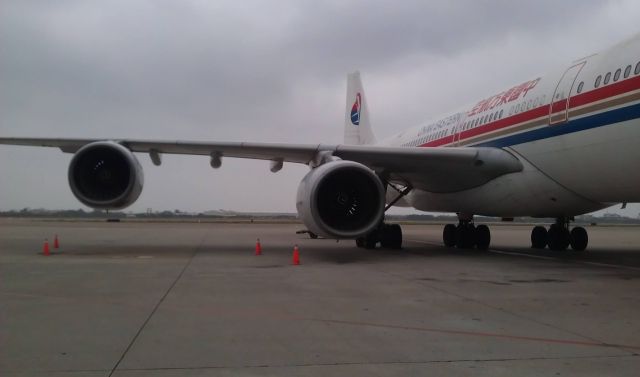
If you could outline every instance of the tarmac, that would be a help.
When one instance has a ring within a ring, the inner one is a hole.
[[[212,223],[70,222],[1,219],[0,224],[0,376],[456,376],[640,376],[640,227],[589,227],[590,245],[587,253],[534,251],[528,248],[531,226],[492,226],[492,247],[486,252],[441,247],[442,225],[405,225],[403,250],[359,250],[353,241],[315,240],[295,232],[303,227],[297,224],[224,224]],[[61,246],[46,257],[41,254],[43,240],[58,234]],[[299,245],[301,266],[291,265],[294,244]],[[254,256],[256,238],[261,240],[262,255]]]

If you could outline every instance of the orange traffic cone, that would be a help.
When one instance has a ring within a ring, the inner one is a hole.
[[[45,239],[43,247],[43,255],[48,256],[50,255],[50,251],[48,241],[49,240]]]
[[[255,251],[255,255],[260,255],[262,254],[262,250],[259,238],[258,238],[256,242]]]
[[[294,265],[300,265],[300,260],[299,249],[297,245],[294,246],[292,263]]]
[[[54,249],[58,249],[59,247],[59,242],[57,234],[56,234],[54,238],[54,246],[53,244]]]

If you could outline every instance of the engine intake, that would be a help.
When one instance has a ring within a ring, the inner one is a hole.
[[[71,161],[68,173],[69,184],[74,195],[78,200],[89,207],[103,209],[119,209],[129,206],[137,200],[143,188],[143,170],[133,153],[122,145],[109,141],[89,143],[77,151]]]
[[[310,171],[302,180],[298,189],[296,206],[300,217],[310,231],[328,238],[357,238],[369,232],[379,224],[383,217],[384,213],[385,194],[382,182],[370,169],[363,165],[352,161],[334,161],[322,165]]]

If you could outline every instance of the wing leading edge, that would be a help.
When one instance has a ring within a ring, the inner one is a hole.
[[[159,141],[124,139],[111,139],[134,152],[168,154],[199,155],[280,161],[316,165],[322,156],[328,155],[361,163],[393,181],[430,192],[455,192],[479,186],[499,176],[520,171],[524,168],[520,161],[509,152],[498,148],[435,148],[367,146],[344,145],[224,142],[168,141]],[[56,147],[67,153],[74,153],[84,145],[106,139],[10,138],[0,138],[0,144],[30,146]]]

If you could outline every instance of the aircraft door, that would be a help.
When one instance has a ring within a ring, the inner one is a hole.
[[[463,129],[462,129],[465,117],[462,113],[456,115],[456,117],[454,125],[452,131],[452,137],[451,146],[457,147],[460,143],[460,136]]]
[[[583,61],[568,68],[559,81],[553,94],[549,110],[549,125],[556,125],[564,123],[568,120],[568,112],[570,105],[570,99],[571,93],[575,85],[576,78],[586,63]]]

